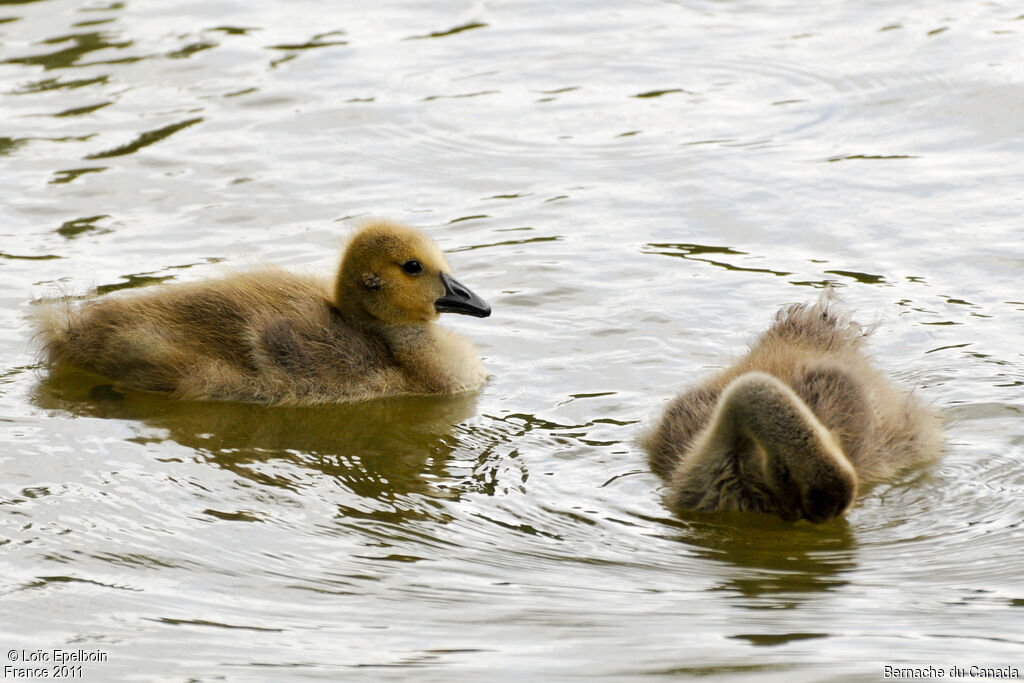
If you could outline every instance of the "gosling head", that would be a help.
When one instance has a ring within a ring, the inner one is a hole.
[[[424,234],[402,225],[385,221],[373,221],[354,234],[343,256],[336,285],[335,305],[341,310],[354,312],[385,324],[395,324],[433,321],[444,311],[480,317],[489,317],[491,310],[486,302],[452,277],[451,270],[439,248]]]

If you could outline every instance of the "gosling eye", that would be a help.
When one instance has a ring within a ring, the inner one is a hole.
[[[404,272],[410,275],[418,275],[423,271],[423,267],[419,260],[411,259],[402,264],[402,268]]]

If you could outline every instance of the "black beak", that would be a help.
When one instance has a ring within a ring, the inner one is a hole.
[[[439,312],[450,312],[480,317],[488,317],[491,313],[491,308],[486,302],[452,277],[445,273],[441,273],[440,277],[445,289],[445,295],[435,301],[435,309]]]

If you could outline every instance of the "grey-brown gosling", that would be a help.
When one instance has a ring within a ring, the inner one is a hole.
[[[787,520],[804,519],[819,523],[843,514],[851,507],[859,487],[888,479],[898,471],[927,463],[939,455],[942,440],[938,417],[912,394],[897,391],[860,351],[865,335],[859,325],[830,310],[828,294],[814,304],[793,305],[778,312],[774,324],[756,340],[746,357],[673,400],[657,425],[640,439],[649,454],[651,467],[667,484],[666,504],[675,511],[755,511],[776,514]]]
[[[298,274],[271,267],[201,282],[166,285],[125,295],[93,298],[76,308],[67,301],[44,304],[36,317],[45,358],[52,363],[77,366],[143,390],[167,392],[179,398],[303,404],[350,401],[405,394],[449,394],[477,390],[488,376],[471,343],[434,323],[442,311],[487,318],[491,307],[451,276],[451,270],[439,248],[425,234],[395,223],[377,220],[359,229],[350,240],[333,283],[327,278]]]

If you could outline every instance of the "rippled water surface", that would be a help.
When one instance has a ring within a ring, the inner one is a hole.
[[[0,475],[2,651],[100,651],[107,661],[83,665],[86,680],[448,680],[709,677],[725,680],[879,680],[885,667],[1024,667],[1022,346],[1024,241],[1024,16],[1018,4],[993,2],[437,2],[337,3],[333,2],[0,1],[0,207]],[[355,218],[382,215],[424,228],[443,247],[459,278],[491,302],[492,318],[445,320],[477,343],[493,377],[479,395],[308,409],[188,403],[106,389],[102,379],[72,371],[50,374],[36,362],[27,321],[32,297],[193,280],[262,261],[327,272]],[[780,305],[813,298],[830,282],[863,322],[880,321],[870,348],[882,367],[935,403],[948,419],[948,449],[937,467],[868,491],[844,521],[817,526],[750,517],[669,514],[634,438],[677,390],[738,355]]]

